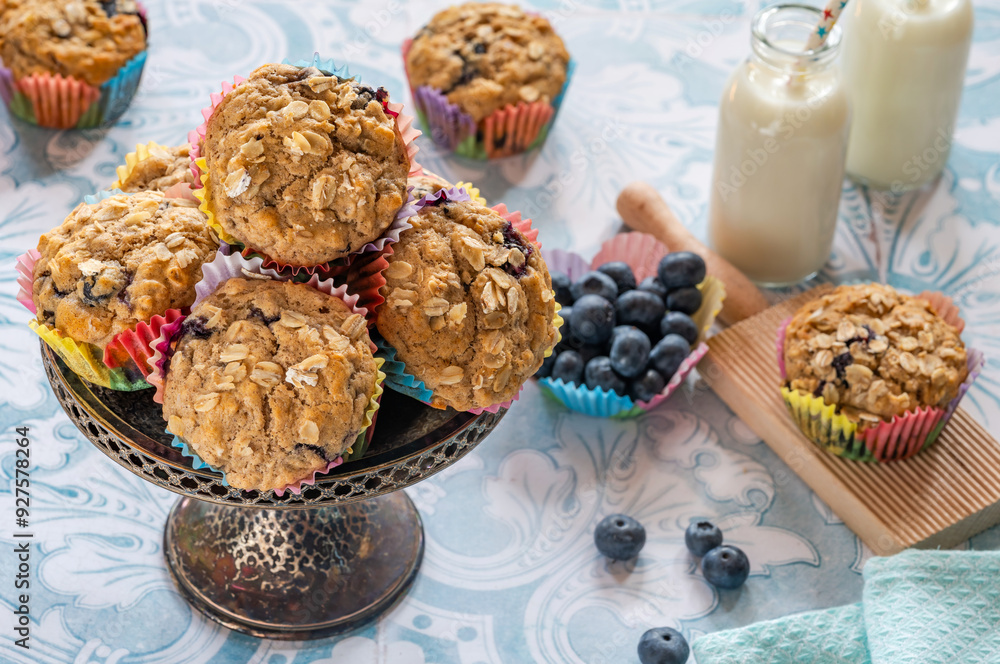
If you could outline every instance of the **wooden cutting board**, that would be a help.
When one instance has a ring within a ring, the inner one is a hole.
[[[907,460],[876,464],[850,461],[825,452],[802,435],[788,413],[780,394],[775,339],[778,326],[805,302],[829,290],[831,286],[820,286],[739,322],[708,340],[710,350],[698,367],[702,378],[757,435],[878,555],[890,555],[910,547],[929,548],[953,546],[1000,522],[1000,443],[959,407],[932,447]]]

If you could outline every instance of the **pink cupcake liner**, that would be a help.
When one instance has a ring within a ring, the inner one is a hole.
[[[956,395],[946,407],[921,407],[873,424],[852,421],[844,415],[836,413],[836,406],[825,404],[822,398],[783,387],[782,392],[787,407],[808,438],[821,447],[839,456],[858,461],[889,462],[908,458],[932,445],[957,408],[959,403],[981,372],[986,359],[978,349],[966,347],[968,375],[959,387]],[[948,297],[938,292],[925,292],[918,297],[929,301],[943,319],[958,330],[963,329],[965,324],[958,309]],[[776,336],[777,362],[783,384],[787,379],[784,350],[788,326],[793,318],[789,317],[781,323]]]
[[[274,492],[279,498],[283,496],[286,490],[295,495],[300,495],[304,486],[310,486],[315,484],[317,475],[325,474],[334,468],[344,463],[343,457],[339,457],[331,462],[324,468],[316,470],[309,476],[299,481],[281,488],[274,489]]]
[[[515,106],[508,105],[485,118],[483,122],[483,143],[489,159],[505,157],[527,151],[555,115],[555,108],[547,103],[538,101],[528,104],[521,103]]]
[[[631,266],[637,283],[648,277],[657,276],[659,263],[662,257],[669,253],[669,249],[663,244],[657,241],[650,242],[651,236],[643,233],[631,232],[616,235],[604,243],[599,251],[595,256],[591,263],[593,269],[608,262],[621,261],[627,262]]]
[[[37,311],[36,306],[33,301],[33,283],[34,279],[33,272],[34,267],[41,254],[35,249],[30,249],[25,253],[17,258],[15,268],[19,275],[17,279],[17,283],[19,287],[16,299],[20,303],[34,315],[37,315]]]
[[[188,141],[191,147],[189,152],[191,164],[191,169],[194,179],[193,188],[202,188],[201,171],[196,162],[202,155],[201,150],[207,129],[207,124],[215,109],[234,87],[235,87],[247,79],[238,75],[233,78],[233,83],[221,82],[221,93],[211,93],[210,98],[210,105],[200,110],[204,121],[188,134]]]
[[[34,113],[36,123],[40,126],[59,129],[73,129],[88,110],[101,96],[100,89],[72,77],[64,77],[58,74],[33,74],[15,82],[17,90],[30,100]]]
[[[195,285],[196,297],[190,309],[193,309],[218,288],[224,282],[232,278],[250,279],[263,277],[280,281],[291,281],[292,278],[262,266],[263,260],[258,257],[247,259],[239,254],[226,255],[221,250],[212,262],[203,264],[202,269],[203,278]],[[179,318],[161,327],[160,334],[148,344],[153,352],[147,361],[151,371],[146,380],[157,389],[153,400],[162,404],[164,381],[169,369],[169,359],[172,352],[172,344],[180,331],[184,318]],[[347,284],[335,285],[332,279],[322,279],[314,273],[304,284],[342,301],[350,307],[353,312],[368,318],[368,310],[359,304],[360,295],[350,293]],[[375,344],[370,342],[373,354],[377,349]]]
[[[127,330],[113,337],[104,350],[103,361],[109,368],[121,368],[134,365],[142,375],[148,377],[151,371],[147,360],[153,356],[154,352],[150,344],[160,336],[162,327],[184,317],[182,311],[178,309],[169,309],[162,315],[153,316],[148,323],[144,322],[137,323],[135,330]]]

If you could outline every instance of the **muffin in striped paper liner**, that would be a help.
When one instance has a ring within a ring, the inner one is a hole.
[[[292,281],[263,266],[260,258],[245,259],[238,254],[228,255],[220,252],[213,262],[205,266],[203,279],[196,287],[198,297],[192,308],[196,311],[199,304],[233,279],[248,281],[259,279],[278,281]],[[279,497],[287,490],[298,494],[305,485],[314,484],[317,477],[347,460],[359,457],[368,445],[374,420],[381,398],[384,374],[381,370],[382,358],[374,358],[376,369],[375,386],[364,415],[364,420],[352,446],[344,450],[343,454],[310,472],[307,476],[281,487],[239,487],[245,490],[274,490]],[[183,317],[162,328],[160,336],[150,343],[153,353],[148,362],[151,370],[150,382],[158,388],[153,400],[162,404],[165,385],[169,380],[171,359],[177,343],[185,329]],[[348,293],[346,286],[335,286],[331,280],[321,280],[316,274],[310,280],[295,287],[310,288],[343,302],[351,312],[364,317],[368,312],[359,305],[359,297]],[[193,468],[207,468],[222,472],[226,483],[230,481],[223,469],[211,466],[203,460],[183,437],[174,434],[173,444],[191,459]],[[369,349],[374,353],[375,347],[368,338],[366,332],[362,332],[368,340]]]
[[[153,315],[147,320],[141,320],[110,338],[103,346],[73,339],[70,335],[36,319],[29,322],[29,327],[42,338],[73,372],[95,385],[121,391],[133,391],[151,387],[145,378],[150,374],[146,360],[150,354],[148,342],[157,336],[163,326],[168,326],[186,311],[186,307],[170,308]],[[36,250],[31,250],[17,259],[19,293],[16,299],[37,317],[37,310],[34,297],[35,265],[42,255]],[[85,204],[93,205],[123,193],[117,190],[109,190],[85,197]],[[193,267],[200,270],[200,263]]]
[[[776,340],[777,359],[782,381],[781,394],[789,413],[805,436],[819,447],[833,454],[850,460],[868,462],[888,462],[909,458],[933,445],[969,388],[981,372],[985,359],[982,353],[972,348],[966,348],[965,376],[957,386],[954,397],[944,405],[919,405],[888,416],[842,409],[837,403],[828,403],[824,395],[790,387],[786,362],[789,326],[793,319],[788,317],[779,328]],[[925,291],[912,299],[926,301],[933,312],[957,333],[964,329],[964,321],[952,300],[942,293]],[[874,354],[890,351],[887,334],[866,328],[865,338],[848,339],[848,350],[855,343],[861,343]],[[882,344],[881,336],[886,340],[885,346],[872,350],[872,344]],[[809,302],[803,309],[816,307],[816,302]],[[845,375],[850,362],[840,369]],[[908,347],[914,352],[924,347]],[[851,296],[855,303],[861,296]]]
[[[485,406],[468,407],[464,408],[446,400],[427,386],[423,380],[419,379],[400,357],[398,352],[384,336],[376,336],[376,343],[379,348],[379,355],[385,359],[386,384],[396,390],[434,407],[442,408],[446,405],[477,414],[484,412],[496,412],[501,408],[509,408],[513,401],[519,397],[524,381],[518,385],[518,389],[512,398]],[[536,250],[540,247],[537,241],[538,230],[532,228],[530,219],[523,218],[519,212],[511,212],[502,204],[489,208],[509,224],[508,228],[514,231]],[[447,203],[462,203],[472,201],[469,193],[465,188],[449,187],[424,196],[417,204],[418,208],[431,207]],[[559,314],[559,306],[556,302],[552,323],[555,329],[555,342],[541,350],[545,356],[551,355],[551,347],[560,340],[558,330],[563,321]],[[455,306],[468,306],[467,303]],[[393,270],[391,262],[389,270]]]
[[[628,418],[638,416],[660,405],[676,392],[708,351],[708,346],[704,340],[722,306],[725,296],[725,287],[719,280],[709,274],[698,287],[702,294],[702,305],[691,317],[700,334],[688,355],[669,379],[661,392],[648,401],[634,400],[630,397],[613,391],[565,382],[561,379],[542,378],[538,381],[544,391],[574,411],[593,416],[608,418]],[[545,252],[551,271],[564,273],[572,283],[588,272],[608,262],[620,261],[629,264],[638,283],[647,277],[656,276],[660,259],[669,252],[667,247],[648,234],[634,232],[617,235],[604,243],[596,256],[589,263],[578,254],[556,249]]]

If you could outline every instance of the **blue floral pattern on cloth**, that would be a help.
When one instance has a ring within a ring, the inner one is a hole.
[[[105,458],[66,419],[42,372],[37,336],[26,326],[29,315],[17,301],[15,260],[85,197],[115,181],[115,169],[138,142],[182,143],[220,82],[267,62],[329,57],[410,106],[399,44],[451,0],[298,2],[275,0],[149,2],[150,48],[139,92],[118,124],[109,130],[53,131],[6,120],[0,127],[0,426],[31,426],[33,499],[32,650],[26,651],[0,640],[0,661],[18,664],[354,664],[605,663],[634,661],[637,639],[649,626],[672,625],[691,640],[703,634],[862,599],[862,570],[870,554],[836,516],[702,383],[694,381],[653,412],[633,420],[600,420],[573,413],[547,398],[532,381],[492,436],[456,465],[408,489],[425,522],[427,554],[410,594],[376,623],[345,635],[313,642],[266,642],[229,631],[191,610],[172,585],[162,557],[163,524],[176,495],[149,485]],[[722,0],[537,0],[527,4],[553,20],[578,66],[552,131],[540,151],[488,163],[452,158],[421,137],[419,163],[452,181],[473,181],[491,204],[501,202],[531,218],[543,244],[591,256],[620,227],[614,204],[622,185],[637,178],[653,183],[691,231],[704,237],[718,101],[729,73],[749,52],[749,20],[761,3]],[[1000,437],[1000,337],[996,333],[1000,295],[1000,67],[1000,0],[976,2],[977,28],[956,136],[947,170],[935,186],[894,199],[845,182],[834,254],[820,276],[827,281],[879,279],[911,292],[937,288],[956,299],[968,324],[963,337],[990,359],[962,406]],[[739,596],[721,595],[707,583],[683,545],[683,530],[693,518],[711,518],[751,558],[752,574]],[[628,512],[647,526],[647,546],[634,563],[607,563],[593,547],[592,529],[606,514]],[[0,505],[13,506],[13,437],[4,435]],[[974,537],[966,548],[1000,548],[1000,528]],[[13,579],[12,555],[0,556],[0,576]],[[13,610],[10,585],[0,595],[3,610]],[[9,527],[0,537],[5,547],[14,545]]]

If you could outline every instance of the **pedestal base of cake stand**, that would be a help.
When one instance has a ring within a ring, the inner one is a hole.
[[[356,627],[380,615],[406,591],[416,575],[423,555],[423,529],[419,514],[403,490],[336,506],[284,510],[228,506],[185,497],[176,502],[167,520],[164,538],[165,556],[170,573],[185,598],[202,613],[229,628],[258,637],[291,640],[321,638]]]

